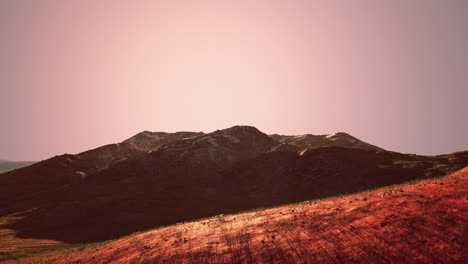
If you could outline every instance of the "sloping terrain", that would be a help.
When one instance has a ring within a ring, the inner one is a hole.
[[[87,178],[81,184],[69,185],[50,191],[33,194],[27,199],[20,199],[2,210],[4,216],[23,211],[20,220],[8,224],[3,227],[17,231],[16,236],[22,238],[38,238],[64,241],[70,243],[78,243],[111,239],[138,231],[164,225],[225,213],[232,213],[259,207],[267,207],[342,194],[356,192],[385,185],[401,183],[405,181],[445,175],[452,170],[460,169],[461,164],[468,164],[468,153],[458,153],[448,157],[422,157],[388,153],[377,154],[373,152],[355,149],[337,148],[318,148],[302,155],[294,152],[283,152],[267,153],[255,158],[241,161],[225,169],[211,172],[172,161],[162,154],[154,152],[149,167],[139,161],[120,163],[121,167],[109,169],[93,177]],[[152,172],[150,168],[158,168]]]
[[[34,201],[36,205],[42,203],[42,194],[56,190],[65,188],[71,184],[80,184],[89,176],[94,175],[100,171],[117,163],[125,160],[139,157],[157,149],[163,145],[178,139],[199,135],[204,133],[184,132],[169,133],[149,132],[142,132],[128,139],[121,143],[107,145],[77,154],[64,154],[33,164],[30,166],[0,174],[0,208],[3,209],[9,208],[11,204],[20,201]]]
[[[38,163],[32,166],[0,176],[0,183],[38,184],[42,185],[46,184],[60,185],[81,182],[82,179],[94,174],[119,162],[140,157],[164,147],[165,153],[177,158],[181,161],[198,164],[202,162],[211,161],[204,165],[210,169],[226,167],[236,161],[254,157],[267,152],[276,151],[297,151],[309,148],[328,146],[346,147],[378,151],[382,149],[361,141],[343,132],[327,135],[316,136],[314,135],[292,136],[272,135],[268,136],[253,127],[245,126],[235,126],[208,134],[201,132],[178,132],[172,133],[144,131],[120,143],[110,144],[77,154],[68,154],[60,155]],[[33,164],[33,162],[21,162],[22,166],[0,161],[0,173],[4,164],[8,170],[22,167]],[[242,143],[239,137],[243,138]]]
[[[24,241],[56,241],[48,245],[37,244],[40,250],[66,244],[87,243],[113,239],[139,231],[220,214],[234,213],[259,207],[268,207],[356,192],[411,180],[444,176],[468,165],[468,151],[430,157],[404,154],[379,150],[369,150],[358,148],[314,145],[296,152],[299,147],[279,142],[253,127],[236,126],[207,134],[186,132],[172,134],[143,132],[122,143],[106,146],[76,155],[62,155],[13,172],[0,175],[0,249],[3,244],[11,248],[4,259],[27,255],[35,252],[34,247],[23,249]]]
[[[106,145],[74,155],[70,154],[61,155],[36,163],[31,166],[18,170],[9,172],[2,175],[0,179],[3,183],[13,182],[23,184],[43,184],[47,183],[54,184],[60,184],[75,183],[86,177],[110,166],[120,161],[141,156],[157,149],[163,145],[182,138],[193,137],[204,133],[186,132],[167,133],[161,132],[150,132],[144,131],[120,143]]]
[[[21,263],[219,263],[451,263],[467,263],[468,185],[468,167],[460,171],[444,178],[425,180],[418,183],[387,187],[373,191],[324,200],[310,201],[259,211],[230,215],[219,215],[214,217],[167,227],[129,236],[110,242],[59,251],[27,259],[23,259]],[[5,263],[17,263],[16,260]]]
[[[31,161],[16,161],[0,160],[0,173],[1,173],[12,170],[28,166],[36,162]]]
[[[299,153],[283,152],[268,153],[257,158],[237,163],[222,173],[222,181],[225,187],[223,193],[229,194],[230,199],[223,204],[228,208],[262,207],[346,194],[413,180],[442,176],[458,170],[468,165],[468,152],[461,152],[431,157],[426,156],[408,155],[391,152],[374,152],[360,149],[329,147],[321,147],[321,148],[307,149]]]
[[[130,148],[136,149],[147,152],[156,150],[163,145],[179,139],[187,138],[204,135],[204,132],[174,132],[176,133],[157,132],[143,131],[128,139],[122,142],[123,143],[129,145]]]
[[[281,143],[286,144],[295,148],[298,150],[309,148],[330,146],[341,147],[353,148],[376,151],[383,151],[383,149],[378,147],[362,141],[346,133],[342,132],[337,132],[337,133],[325,135],[315,135],[309,134],[296,136],[292,136],[280,135],[276,134],[270,135],[271,138]]]

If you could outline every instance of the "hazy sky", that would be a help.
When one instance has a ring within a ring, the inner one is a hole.
[[[239,124],[252,125],[267,133],[294,134],[325,134],[342,131],[389,150],[422,154],[435,154],[468,149],[468,0],[313,1],[275,0],[191,1],[125,1],[1,0],[0,5],[0,159],[38,160],[65,153],[76,153],[102,145],[121,141],[143,130],[172,132],[184,130],[209,132]]]

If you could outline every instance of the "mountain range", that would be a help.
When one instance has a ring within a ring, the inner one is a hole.
[[[348,134],[341,132],[328,135],[304,135],[298,136],[268,135],[251,126],[236,126],[210,133],[194,132],[183,132],[169,133],[144,131],[120,143],[108,145],[77,154],[64,154],[25,167],[0,174],[0,219],[9,219],[0,223],[0,230],[14,230],[15,239],[37,239],[59,241],[66,243],[86,243],[113,239],[136,232],[152,228],[221,214],[232,213],[263,207],[270,207],[304,201],[354,193],[384,186],[410,181],[444,176],[468,166],[468,151],[432,156],[424,156],[388,151],[360,140]]]
[[[4,160],[0,160],[0,173],[1,173],[12,170],[28,166],[36,162],[31,161],[14,161]]]

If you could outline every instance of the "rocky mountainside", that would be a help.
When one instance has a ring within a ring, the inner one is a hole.
[[[150,152],[156,150],[163,145],[182,138],[191,137],[203,134],[204,133],[186,132],[167,133],[163,132],[150,132],[144,131],[120,143],[106,145],[74,155],[75,154],[63,154],[34,164],[30,166],[17,171],[12,171],[3,175],[0,178],[0,182],[6,182],[22,184],[64,184],[81,182],[85,178],[121,161],[145,155]]]
[[[292,146],[298,150],[309,148],[330,146],[352,148],[368,150],[377,151],[383,151],[383,149],[378,147],[362,141],[346,133],[342,132],[337,132],[337,133],[326,135],[314,135],[310,134],[295,136],[289,136],[274,134],[269,136],[278,142]]]
[[[146,152],[153,151],[166,144],[179,139],[187,138],[204,135],[204,132],[174,132],[176,133],[157,132],[143,131],[128,139],[121,143],[128,145],[129,148],[139,150]]]
[[[22,211],[20,219],[3,226],[15,231],[18,238],[39,238],[72,243],[110,239],[149,228],[181,222],[223,213],[231,213],[263,206],[272,206],[354,192],[391,184],[396,184],[411,180],[442,176],[468,165],[468,151],[431,157],[401,154],[382,150],[358,148],[365,143],[354,142],[354,147],[338,147],[285,139],[281,142],[253,127],[236,126],[207,134],[185,132],[170,136],[163,133],[143,132],[122,143],[103,147],[76,155],[59,156],[13,172],[0,175],[0,217],[5,217]],[[350,137],[339,134],[334,142],[346,142]]]
[[[196,177],[200,180],[207,177],[210,181],[214,180],[212,176],[217,175],[219,171],[241,160],[251,159],[269,151],[278,143],[254,127],[242,126],[236,126],[231,128],[220,130],[207,134],[198,135],[173,141],[146,155],[137,159],[128,160],[102,171],[100,178],[123,177],[127,178],[132,177],[156,179],[174,179],[178,178],[181,182],[188,177]]]

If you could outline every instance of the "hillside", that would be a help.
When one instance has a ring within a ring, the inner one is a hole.
[[[121,143],[106,146],[75,155],[67,154],[44,161],[22,169],[0,175],[0,235],[0,246],[5,243],[13,247],[3,259],[26,256],[35,252],[36,246],[21,250],[30,240],[49,241],[50,245],[39,244],[40,250],[51,249],[58,245],[96,242],[113,239],[139,231],[220,214],[233,213],[256,208],[278,206],[296,202],[352,193],[412,180],[443,176],[468,166],[468,151],[435,156],[421,156],[355,147],[327,146],[315,145],[297,151],[298,147],[275,139],[253,127],[236,126],[206,134],[202,133],[180,132],[171,134],[156,132],[143,132]]]
[[[466,245],[468,214],[467,200],[468,190],[468,167],[458,172],[443,178],[422,181],[417,183],[386,187],[378,190],[330,199],[310,201],[269,209],[230,215],[223,215],[167,227],[129,236],[110,242],[83,246],[55,252],[24,260],[20,263],[223,263],[452,263],[466,263],[467,249]]]
[[[12,170],[28,166],[36,162],[31,161],[14,161],[4,160],[0,160],[0,173],[6,172]]]
[[[292,146],[298,150],[309,148],[330,146],[352,148],[368,150],[377,151],[383,151],[383,149],[378,147],[362,141],[346,133],[342,132],[338,132],[333,134],[323,135],[315,135],[309,134],[293,136],[273,134],[269,136],[278,142]]]
[[[163,132],[150,132],[144,131],[120,143],[106,145],[74,155],[75,154],[63,154],[34,164],[23,169],[10,172],[0,176],[0,180],[7,183],[34,184],[52,184],[59,185],[79,182],[83,179],[102,170],[120,161],[134,158],[156,150],[163,145],[179,139],[199,135],[204,133],[186,132],[167,133]]]
[[[144,131],[120,143],[106,145],[74,155],[75,154],[67,154],[59,155],[43,161],[35,163],[29,166],[0,174],[0,214],[6,212],[13,212],[19,208],[29,209],[35,206],[45,203],[45,200],[50,200],[46,194],[57,190],[58,189],[65,190],[71,186],[83,183],[89,177],[96,174],[105,169],[125,160],[137,158],[156,150],[163,145],[179,139],[199,135],[204,133],[186,132],[167,133],[163,132],[148,132]],[[21,207],[21,201],[26,201],[26,207]],[[9,210],[12,204],[18,205],[13,210]],[[54,196],[52,199],[61,199]]]

